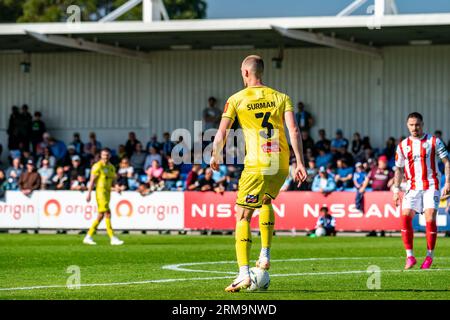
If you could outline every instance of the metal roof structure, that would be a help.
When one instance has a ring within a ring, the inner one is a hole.
[[[357,16],[349,15],[359,6],[368,0],[357,0],[336,16],[285,18],[217,19],[211,20],[180,20],[158,21],[161,17],[160,13],[167,18],[167,14],[163,8],[161,0],[130,0],[130,5],[134,6],[142,2],[147,4],[142,21],[124,22],[112,21],[130,8],[120,8],[98,22],[60,23],[26,23],[0,24],[0,52],[55,52],[79,50],[86,50],[147,60],[150,52],[158,50],[263,48],[288,48],[326,46],[382,57],[382,47],[389,46],[419,44],[450,44],[450,13],[401,15],[397,13],[394,0],[375,0],[375,15]],[[152,4],[161,11],[152,9]]]

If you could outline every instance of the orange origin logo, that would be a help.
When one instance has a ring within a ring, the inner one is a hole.
[[[58,200],[52,199],[48,201],[47,201],[44,206],[44,214],[48,217],[58,217],[61,213],[61,205]]]
[[[118,202],[116,206],[116,212],[117,216],[121,217],[124,216],[130,217],[133,213],[133,207],[130,201],[126,200],[122,200]]]

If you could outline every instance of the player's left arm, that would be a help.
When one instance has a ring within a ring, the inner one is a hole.
[[[450,194],[450,162],[448,152],[443,142],[438,138],[436,138],[436,155],[441,159],[444,164],[445,180],[445,184],[442,190],[442,196],[445,196]]]
[[[442,190],[442,196],[445,196],[450,195],[450,161],[448,157],[444,158],[442,158],[445,168],[444,170],[445,174],[445,184]]]

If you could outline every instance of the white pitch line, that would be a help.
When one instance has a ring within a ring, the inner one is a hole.
[[[192,281],[215,280],[234,278],[236,274],[233,271],[233,276],[209,277],[181,278],[174,278],[149,280],[125,282],[103,283],[80,284],[79,287],[121,286],[136,285],[156,283],[165,283],[181,281]],[[271,274],[272,277],[312,276],[332,275],[347,274],[358,274],[367,273],[367,270],[350,270],[348,271],[313,272],[282,274]],[[348,258],[340,257],[334,258],[300,258],[271,260],[280,262],[291,261],[309,261],[332,260],[358,260],[379,258],[388,259],[399,259],[396,257],[352,257]],[[205,262],[187,263],[175,265],[171,265],[163,266],[163,269],[178,271],[199,272],[192,269],[174,268],[177,266],[212,264],[222,264],[237,263],[234,261],[220,261],[216,262]],[[32,290],[42,289],[69,288],[65,285],[46,285],[42,286],[19,287],[7,288],[0,288],[0,291],[9,291]],[[441,269],[430,269],[425,271],[416,269],[405,271],[397,269],[389,270],[379,270],[383,273],[402,272],[408,273],[411,272],[429,272],[450,271],[450,268],[443,268]],[[219,272],[221,271],[213,271],[201,270],[201,272]],[[444,257],[439,259],[444,259],[448,257]]]
[[[185,263],[169,265],[164,266],[161,268],[168,270],[183,272],[199,272],[227,274],[236,274],[236,272],[217,271],[213,270],[193,269],[184,268],[184,267],[202,265],[230,264],[236,263],[236,261],[218,261],[216,262],[203,262]],[[340,260],[351,260],[386,259],[401,259],[398,257],[330,257],[326,258],[302,258],[280,259],[271,259],[271,262],[292,262],[315,261]]]

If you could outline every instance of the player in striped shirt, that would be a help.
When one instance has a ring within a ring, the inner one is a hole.
[[[417,262],[413,253],[413,240],[414,236],[412,222],[415,213],[425,213],[426,225],[427,255],[420,269],[427,269],[431,267],[433,261],[433,257],[437,236],[437,227],[436,222],[437,210],[439,206],[440,197],[450,193],[450,162],[448,157],[448,153],[442,141],[438,138],[432,135],[424,133],[423,128],[423,116],[419,113],[415,112],[408,115],[407,120],[407,126],[410,133],[409,137],[400,142],[396,151],[395,160],[394,194],[393,199],[397,207],[402,202],[402,225],[401,232],[407,256],[405,269],[411,269]],[[445,166],[445,184],[441,194],[439,185],[440,175],[438,168],[438,159],[442,160]],[[407,182],[406,192],[402,199],[400,192],[400,185],[403,179],[403,174],[405,175]]]

